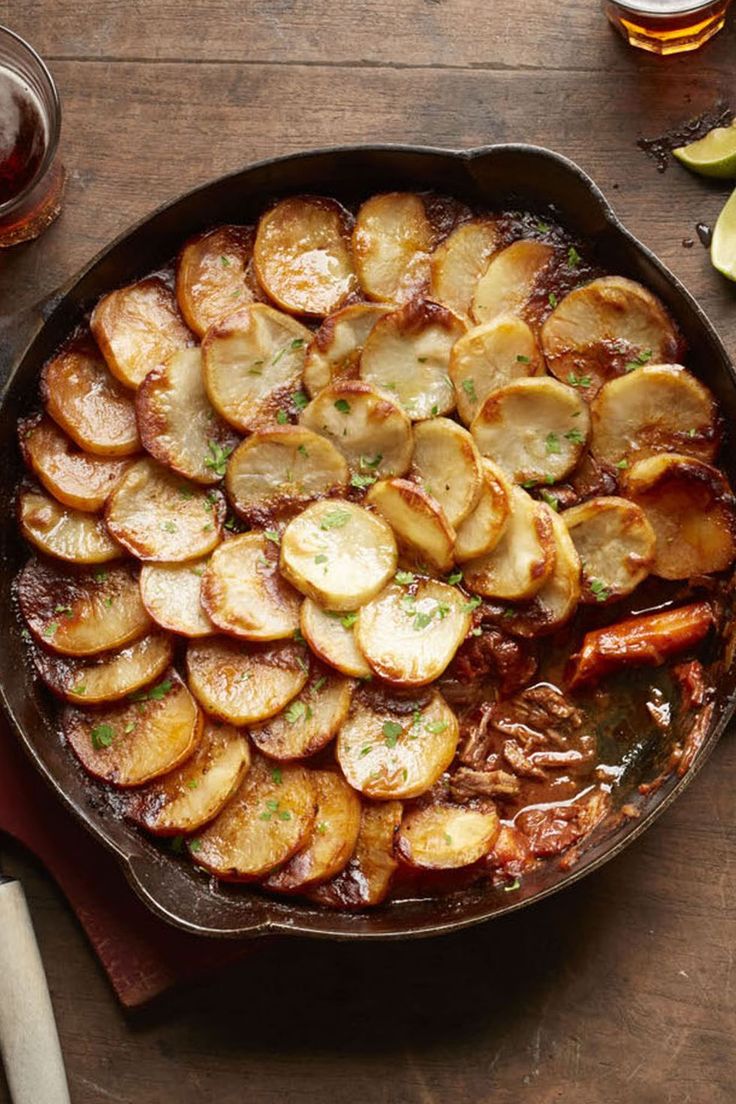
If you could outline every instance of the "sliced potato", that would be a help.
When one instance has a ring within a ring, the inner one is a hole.
[[[642,509],[634,503],[620,497],[604,496],[590,499],[560,515],[567,526],[581,560],[583,573],[582,601],[590,603],[600,603],[617,599],[632,592],[649,573],[654,562],[656,551],[656,540],[654,532]]]
[[[158,277],[150,277],[112,292],[100,299],[91,316],[90,327],[110,371],[125,386],[134,390],[142,383],[148,373],[159,366],[175,351],[193,343],[193,336],[179,315],[176,299],[169,287]]]
[[[354,695],[350,714],[338,733],[337,757],[348,783],[367,796],[382,799],[415,797],[429,790],[453,760],[459,735],[457,717],[437,691],[415,702],[402,701],[399,709],[397,703],[376,694],[362,691]]]
[[[210,635],[217,631],[201,604],[201,583],[207,560],[196,561],[170,564],[166,563],[143,564],[140,576],[140,587],[143,603],[152,619],[165,629],[187,637],[201,637]]]
[[[454,551],[454,557],[457,562],[463,562],[477,557],[489,552],[497,545],[507,525],[510,511],[510,485],[504,473],[488,459],[482,459],[482,474],[480,494],[477,503],[471,512],[458,527]]]
[[[173,649],[170,639],[164,633],[152,633],[141,638],[119,651],[88,659],[76,659],[37,649],[33,655],[35,665],[44,682],[57,694],[71,702],[81,705],[120,700],[159,678],[172,663]]]
[[[587,405],[574,388],[545,376],[514,381],[487,397],[471,425],[471,432],[480,451],[517,482],[557,482],[575,468],[586,446],[590,428],[590,419]]]
[[[567,294],[548,317],[541,330],[541,345],[550,371],[562,381],[578,380],[588,396],[592,397],[607,379],[620,375],[631,365],[676,363],[682,347],[675,326],[659,300],[640,284],[620,276],[605,276]]]
[[[472,318],[477,322],[489,322],[501,315],[512,314],[523,317],[526,309],[534,294],[536,285],[555,255],[551,245],[531,240],[519,240],[494,254],[485,271],[476,284],[471,307]]]
[[[336,610],[353,610],[364,604],[380,591],[396,570],[397,556],[396,542],[389,526],[379,517],[360,506],[342,499],[333,499],[312,504],[288,524],[282,537],[280,561],[281,571],[296,588],[325,607]]]
[[[256,282],[251,270],[254,229],[248,226],[223,225],[191,239],[183,248],[178,259],[176,277],[176,295],[182,316],[191,330],[201,338],[211,325],[233,311],[260,297]]]
[[[101,509],[110,494],[120,481],[129,463],[126,459],[106,458],[82,452],[48,417],[41,416],[20,420],[19,425],[20,447],[25,463],[36,475],[45,488],[60,502],[72,508],[94,513]]]
[[[164,836],[193,833],[214,818],[238,789],[250,765],[250,750],[246,736],[233,727],[206,720],[199,745],[192,756],[181,766],[137,791],[126,811],[126,816],[153,834]]]
[[[412,460],[412,476],[440,505],[451,526],[456,527],[472,512],[480,496],[482,477],[482,461],[471,435],[455,422],[446,418],[437,418],[417,425],[414,434],[415,445]]]
[[[337,309],[357,287],[351,248],[352,216],[334,199],[315,196],[297,196],[282,200],[262,216],[258,225],[254,248],[254,264],[260,282],[273,300],[286,310],[301,314],[323,316]]]
[[[463,595],[454,587],[432,579],[422,579],[407,586],[391,585],[359,611],[355,629],[356,643],[375,673],[386,681],[407,686],[423,686],[439,677],[449,664],[469,631],[471,623],[470,607]]]
[[[22,614],[32,633],[42,644],[65,655],[85,656],[120,648],[139,637],[151,628],[151,621],[141,601],[137,575],[130,564],[109,566],[102,570],[83,570],[30,559],[18,577],[18,598]]]
[[[277,892],[294,893],[327,881],[344,869],[355,849],[361,822],[361,804],[359,798],[339,774],[333,771],[314,771],[311,776],[317,792],[317,809],[313,831],[307,843],[286,865],[269,876],[263,883],[265,889]]]
[[[217,817],[189,847],[195,862],[223,880],[246,881],[261,878],[285,862],[306,843],[313,828],[317,809],[317,793],[311,772],[300,766],[286,765],[276,771],[263,757],[254,755],[251,765],[237,791]]]
[[[357,303],[343,308],[325,319],[307,348],[304,365],[304,385],[310,396],[314,397],[325,387],[341,379],[358,377],[360,356],[366,339],[377,320],[389,311],[390,307],[377,304]]]
[[[170,668],[165,679],[146,692],[142,691],[135,695],[136,700],[109,706],[102,710],[81,710],[68,705],[62,715],[62,733],[88,773],[107,783],[121,788],[141,785],[174,769],[187,760],[195,751],[200,739],[203,725],[203,715],[175,669]]]
[[[235,511],[253,525],[268,524],[272,517],[295,512],[314,499],[345,491],[349,479],[345,459],[329,440],[302,426],[282,425],[255,432],[242,442],[230,458],[226,478],[227,493]]]
[[[345,869],[330,881],[311,888],[307,895],[316,902],[334,908],[355,909],[377,906],[382,903],[388,893],[392,876],[398,864],[394,856],[394,846],[402,815],[402,805],[399,801],[374,802],[363,802],[358,837],[355,849]]]
[[[353,234],[353,252],[355,266],[361,286],[368,298],[382,302],[403,302],[412,298],[427,285],[430,267],[430,255],[435,243],[435,234],[422,198],[417,194],[394,192],[371,197],[359,209]]]
[[[427,300],[415,299],[380,319],[374,326],[366,341],[361,358],[360,371],[362,379],[378,389],[389,392],[403,407],[412,420],[420,420],[451,412],[455,405],[454,389],[448,373],[451,348],[466,330],[465,324],[447,308]]]
[[[530,603],[514,610],[514,615],[507,626],[512,633],[527,637],[534,637],[549,634],[567,622],[573,615],[581,597],[581,561],[566,525],[558,514],[538,503],[547,510],[555,543],[555,554],[554,569]]]
[[[301,691],[309,675],[308,652],[295,643],[278,643],[268,646],[247,645],[235,640],[220,637],[190,642],[186,658],[189,683],[192,692],[208,713],[232,724],[240,726],[257,722],[276,714]]]
[[[89,453],[106,456],[120,456],[133,454],[141,448],[137,427],[134,404],[129,392],[111,375],[96,345],[87,337],[73,343],[45,364],[41,375],[40,390],[46,411],[79,447]]]
[[[349,712],[354,682],[336,673],[323,672],[316,668],[306,686],[290,704],[277,715],[259,725],[251,727],[250,736],[258,749],[271,758],[284,761],[305,758],[320,750],[331,742]]]
[[[358,476],[358,485],[369,485],[372,478],[403,474],[409,469],[413,445],[411,422],[401,406],[386,394],[378,392],[368,384],[357,380],[339,380],[322,390],[305,409],[300,418],[301,424],[328,439],[344,456],[352,473]]]
[[[223,632],[249,640],[268,641],[291,637],[299,627],[300,597],[281,576],[278,569],[278,556],[273,542],[262,533],[251,532],[230,538],[213,553],[202,578],[201,597],[204,608],[215,625]]]
[[[438,502],[424,490],[408,480],[402,479],[380,480],[371,489],[366,500],[385,518],[393,530],[403,552],[418,562],[426,563],[439,572],[447,571],[452,563],[456,535]]]
[[[497,222],[491,219],[475,219],[456,228],[437,248],[432,255],[429,297],[435,301],[441,303],[460,316],[469,316],[476,285],[485,272],[492,255],[499,246],[501,237]]]
[[[304,361],[304,351],[312,336],[311,331],[286,314],[260,303],[254,303],[239,310],[214,324],[206,333],[201,345],[204,384],[210,401],[218,413],[239,431],[252,431],[275,421],[280,410],[284,410],[299,387]]]
[[[108,500],[105,516],[106,523],[113,536],[134,555],[142,560],[176,562],[192,560],[209,553],[220,542],[225,514],[224,499],[220,492],[185,483],[179,477],[151,459],[141,459],[129,468]]]
[[[501,824],[496,810],[489,804],[481,808],[460,807],[448,804],[433,804],[410,812],[403,818],[398,839],[398,850],[403,859],[412,866],[427,869],[453,869],[473,864],[489,852],[499,835]]]
[[[487,597],[495,597],[515,601],[533,598],[551,575],[555,564],[556,548],[549,511],[542,503],[537,503],[520,487],[512,486],[510,500],[510,515],[502,537],[490,553],[468,562],[464,569],[465,585],[474,592]]]
[[[673,452],[693,456],[704,461],[711,461],[715,455],[719,441],[718,411],[714,397],[692,374],[678,365],[656,365],[644,366],[609,381],[603,386],[593,402],[591,412],[593,432],[590,449],[598,460],[611,466],[622,466],[659,452]]]
[[[455,388],[458,414],[466,424],[470,424],[489,394],[520,378],[544,374],[544,362],[533,330],[523,319],[510,315],[501,315],[492,321],[472,328],[457,341],[451,351],[449,374]]]
[[[356,617],[355,612],[333,611],[325,610],[307,597],[302,604],[300,615],[300,624],[302,633],[313,652],[326,663],[346,675],[361,678],[370,678],[371,669],[356,642],[353,628]]]
[[[80,564],[91,564],[107,562],[121,557],[125,551],[111,536],[102,520],[90,514],[63,506],[55,499],[38,490],[29,489],[21,492],[18,505],[20,525],[23,536],[43,552],[58,559]]]
[[[623,472],[623,493],[642,508],[656,535],[656,551],[652,573],[667,579],[678,579],[725,570],[736,558],[736,501],[722,473],[717,469],[695,458],[674,454],[659,454],[638,462]]]
[[[202,375],[202,356],[199,348],[193,347],[176,351],[161,366],[149,373],[137,392],[136,408],[142,441],[147,451],[161,463],[186,477],[203,484],[217,484],[223,475],[222,465],[240,440],[228,424],[217,417],[206,395]]]

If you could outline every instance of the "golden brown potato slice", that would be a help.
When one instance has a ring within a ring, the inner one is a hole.
[[[559,515],[543,504],[538,504],[548,512],[555,544],[554,569],[530,603],[513,610],[514,616],[507,624],[510,631],[524,637],[534,637],[549,634],[567,622],[573,615],[581,597],[581,561],[566,525]]]
[[[250,736],[258,749],[271,758],[279,760],[292,760],[305,758],[322,749],[333,739],[348,713],[354,684],[351,680],[337,674],[315,668],[309,681],[297,697],[280,713],[259,725],[251,727]]]
[[[351,248],[352,216],[334,199],[315,196],[297,196],[282,200],[262,216],[258,225],[254,249],[254,263],[259,280],[272,299],[287,311],[314,316],[324,316],[337,309],[357,288]]]
[[[632,592],[649,573],[654,562],[656,550],[656,540],[654,532],[642,509],[634,503],[620,497],[604,496],[590,499],[560,515],[567,526],[581,560],[583,572],[582,602],[601,603],[619,598]]]
[[[291,637],[299,627],[300,595],[280,576],[274,533],[268,535],[257,531],[236,536],[226,541],[213,553],[202,578],[201,597],[203,606],[213,622],[222,631],[247,640],[268,641]]]
[[[450,525],[456,528],[473,510],[480,496],[482,477],[482,460],[471,435],[455,422],[446,418],[437,418],[417,425],[414,432],[415,445],[412,460],[412,476],[440,505]]]
[[[736,501],[722,473],[715,468],[695,458],[674,454],[659,454],[638,462],[623,473],[623,493],[642,508],[656,535],[656,552],[652,572],[666,579],[677,579],[724,570],[736,559]]]
[[[427,300],[417,299],[386,315],[376,323],[366,341],[361,358],[360,374],[364,381],[396,398],[412,420],[421,420],[452,412],[455,405],[454,388],[448,374],[451,349],[466,330],[465,323],[445,307]]]
[[[68,705],[62,715],[62,732],[87,772],[108,784],[123,788],[141,785],[174,769],[187,760],[195,751],[200,739],[203,725],[203,715],[175,669],[170,668],[163,680],[146,690],[137,692],[128,702],[111,705],[101,710],[82,710]]]
[[[386,394],[378,392],[368,384],[357,380],[339,380],[321,391],[306,408],[300,418],[301,424],[328,439],[344,455],[353,476],[353,485],[360,487],[369,486],[379,477],[404,474],[409,468],[413,445],[411,421],[401,407]]]
[[[455,715],[442,696],[436,691],[413,702],[402,700],[400,704],[374,693],[362,691],[354,695],[350,713],[339,732],[337,742],[337,757],[348,783],[367,796],[382,799],[415,797],[429,790],[453,760],[458,740],[458,723]]]
[[[435,244],[435,234],[423,200],[418,194],[394,192],[372,197],[363,204],[358,213],[353,234],[353,252],[355,266],[362,289],[370,299],[382,302],[404,302],[411,299],[427,285],[430,268],[430,254]]]
[[[126,809],[126,815],[141,827],[156,835],[167,836],[192,833],[214,819],[240,786],[250,765],[250,751],[247,739],[243,733],[233,727],[206,720],[199,745],[192,756],[181,766],[157,779],[132,795],[130,804]]]
[[[326,608],[337,610],[355,610],[379,592],[395,572],[397,560],[396,543],[390,527],[379,517],[360,506],[342,499],[332,499],[311,504],[287,525],[282,538],[280,560],[281,571],[296,588]]]
[[[163,628],[186,637],[201,637],[210,635],[217,631],[201,604],[201,582],[208,559],[203,560],[172,564],[164,563],[146,564],[141,568],[140,587],[142,600],[151,617]]]
[[[270,646],[251,645],[223,637],[190,642],[186,659],[189,683],[192,692],[208,713],[237,726],[254,723],[274,715],[287,705],[302,689],[309,675],[309,655],[305,648],[294,643],[277,643]]]
[[[410,812],[403,818],[398,839],[398,852],[410,866],[428,869],[453,869],[473,864],[489,852],[499,835],[501,824],[496,810],[489,804],[481,808],[461,807],[448,804],[433,804]]]
[[[371,488],[366,500],[371,505],[384,517],[391,527],[403,552],[412,560],[429,565],[439,572],[447,571],[452,564],[456,534],[454,528],[449,524],[439,503],[424,490],[411,481],[403,479],[381,480]]]
[[[275,768],[260,756],[254,755],[251,765],[237,791],[213,822],[189,846],[194,861],[222,880],[247,881],[262,878],[291,858],[308,840],[314,825],[317,806],[317,791],[310,772],[301,766],[291,765]]]
[[[201,338],[211,325],[240,307],[261,297],[251,269],[254,229],[248,226],[223,225],[191,239],[183,248],[178,259],[176,277],[176,295],[183,318],[192,331]]]
[[[206,333],[201,345],[204,383],[210,401],[219,414],[239,431],[253,431],[276,421],[286,422],[288,406],[299,391],[306,347],[312,336],[312,332],[290,316],[261,303],[254,303],[239,310],[214,324]]]
[[[472,328],[455,343],[451,352],[449,374],[455,388],[458,414],[466,424],[470,424],[489,394],[503,387],[517,379],[544,374],[544,362],[534,333],[528,324],[514,315],[501,315],[492,321]]]
[[[193,336],[179,315],[176,299],[169,287],[158,277],[150,277],[112,292],[100,299],[91,316],[90,327],[110,371],[125,386],[134,390],[142,383],[148,373],[159,366],[175,351],[193,343]]]
[[[640,284],[620,276],[605,276],[570,292],[549,315],[540,331],[542,348],[550,372],[565,382],[576,382],[590,399],[607,379],[649,362],[656,364],[677,363],[681,342],[674,325],[659,300]]]
[[[356,643],[375,673],[385,680],[404,686],[423,686],[439,677],[451,661],[469,631],[471,622],[471,605],[455,587],[432,579],[423,579],[407,585],[396,584],[388,587],[359,611],[355,629]]]
[[[545,376],[515,381],[488,396],[471,425],[471,432],[481,453],[493,461],[516,482],[558,482],[576,467],[586,446],[590,428],[590,419],[587,405],[575,389]]]
[[[310,396],[314,397],[325,387],[341,379],[358,377],[360,356],[366,339],[377,320],[389,311],[390,307],[376,304],[358,303],[343,308],[325,319],[307,348],[304,366],[304,385]]]
[[[510,314],[523,316],[538,282],[554,256],[553,248],[547,244],[531,240],[520,240],[495,253],[476,285],[471,307],[472,318],[478,323],[489,322],[501,315]]]
[[[475,219],[456,228],[437,248],[432,255],[429,297],[447,307],[459,316],[468,316],[478,281],[485,272],[491,257],[500,244],[500,234],[498,225],[493,219]]]
[[[110,535],[103,521],[91,514],[71,509],[62,505],[58,501],[39,490],[27,489],[20,493],[18,508],[21,531],[24,537],[46,554],[66,561],[81,564],[103,563],[121,557],[124,553],[123,549]]]
[[[622,470],[634,461],[656,453],[671,452],[693,456],[704,461],[711,461],[715,455],[719,441],[718,413],[714,397],[693,375],[678,365],[663,365],[655,364],[638,368],[618,378],[608,380],[596,397],[591,407],[592,428],[591,449],[597,460]]]
[[[63,656],[38,649],[34,651],[33,658],[37,669],[43,680],[55,693],[71,702],[81,705],[120,700],[159,678],[171,664],[173,655],[172,641],[164,633],[153,633],[143,637],[119,651],[84,660]]]
[[[210,552],[220,542],[225,514],[225,502],[221,493],[213,489],[206,491],[200,486],[184,483],[181,478],[147,457],[130,466],[108,501],[105,516],[106,523],[113,536],[138,559],[149,561],[179,562],[196,559]]]
[[[40,385],[41,395],[47,412],[78,446],[86,452],[106,456],[120,456],[133,454],[141,449],[133,401],[129,392],[111,375],[92,338],[83,338],[73,343],[44,365]]]
[[[332,908],[357,909],[376,906],[382,903],[388,893],[392,876],[398,865],[394,855],[395,840],[402,817],[402,804],[397,801],[363,802],[358,837],[355,849],[345,869],[330,881],[311,888],[307,893],[311,900]]]
[[[149,453],[162,464],[180,474],[201,484],[216,484],[224,474],[224,464],[240,440],[230,426],[218,418],[206,395],[202,375],[202,359],[200,349],[193,347],[179,350],[146,377],[137,392],[136,409],[142,442]]]
[[[357,645],[353,628],[357,615],[354,611],[335,611],[325,610],[307,597],[302,604],[300,615],[301,632],[314,653],[326,663],[346,675],[361,678],[371,678],[371,669]]]
[[[313,831],[306,845],[283,867],[263,881],[264,888],[274,892],[294,893],[327,881],[344,869],[355,849],[361,822],[361,804],[359,798],[339,774],[333,771],[314,771],[311,776],[317,792],[317,809]]]
[[[539,591],[554,569],[556,550],[549,510],[541,503],[537,503],[520,487],[512,486],[510,501],[510,515],[502,537],[491,552],[467,563],[464,568],[465,585],[477,594],[517,601],[530,599]]]
[[[21,611],[33,635],[43,644],[57,652],[68,655],[87,656],[122,647],[140,636],[151,628],[151,621],[141,601],[137,574],[130,564],[111,566],[95,570],[83,570],[30,559],[18,578],[18,595]]]
[[[235,511],[253,525],[267,525],[273,516],[290,514],[304,507],[309,501],[345,491],[348,480],[348,469],[344,458],[329,440],[302,426],[282,425],[255,432],[240,444],[233,454],[228,465],[226,480],[227,493]]]
[[[52,420],[43,415],[21,420],[18,427],[21,452],[25,463],[36,475],[45,488],[60,502],[72,508],[95,513],[102,508],[113,489],[118,485],[129,463],[126,459],[105,458],[83,452],[64,434]]]
[[[508,522],[511,492],[510,485],[504,473],[488,459],[482,459],[482,478],[479,499],[473,510],[458,527],[454,551],[454,557],[457,562],[464,562],[490,552],[499,542]]]

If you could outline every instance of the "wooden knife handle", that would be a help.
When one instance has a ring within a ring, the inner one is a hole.
[[[67,1082],[46,978],[22,887],[18,881],[0,878],[0,1048],[13,1104],[70,1104]]]

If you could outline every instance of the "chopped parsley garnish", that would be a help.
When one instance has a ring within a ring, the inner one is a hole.
[[[130,702],[141,702],[146,700],[161,701],[167,693],[171,690],[173,685],[170,680],[165,680],[148,690],[144,690],[138,691],[129,695]]]
[[[410,572],[401,570],[396,572],[394,579],[399,585],[406,586],[411,585],[415,580],[415,575]]]
[[[300,701],[294,701],[285,711],[285,717],[289,724],[294,724],[300,720],[310,720],[313,714],[311,708]]]
[[[195,853],[199,852],[202,847],[202,843],[200,839],[194,839],[189,843],[189,848],[190,852]]]
[[[508,885],[503,887],[505,892],[509,892],[514,891],[519,889],[521,885],[519,878],[517,877],[514,882]]]
[[[302,391],[298,391],[292,394],[292,402],[299,411],[303,411],[308,404],[309,400],[308,396]]]
[[[399,737],[403,732],[403,728],[401,724],[393,721],[385,721],[382,727],[382,731],[384,736],[384,742],[388,748],[393,748],[396,744]]]
[[[341,413],[346,414],[350,413],[351,409],[350,403],[345,399],[341,398],[334,402],[334,406],[336,410]]]
[[[294,630],[293,637],[294,641],[298,643],[306,643],[305,639],[299,628]]]
[[[535,227],[539,232],[544,233],[548,232],[551,228],[550,224],[547,223],[542,220],[537,220],[535,223]]]
[[[688,429],[688,435],[690,438],[694,438],[697,434],[697,429],[693,428]]]
[[[229,267],[231,263],[228,257],[224,255],[220,255],[221,264],[225,267]]]
[[[377,468],[383,458],[382,453],[378,453],[373,457],[362,455],[360,456],[359,465],[362,470],[369,469],[373,469]]]
[[[548,296],[548,302],[551,307],[554,308],[557,306],[559,301],[557,296],[554,292],[550,292]]]
[[[561,453],[561,446],[558,435],[553,432],[549,432],[545,440],[546,449],[548,454],[557,454]]]
[[[352,475],[350,483],[352,487],[360,489],[373,485],[376,481],[377,475],[356,473]]]
[[[85,684],[80,684],[71,688],[70,692],[76,695],[81,696],[85,695],[87,689]]]
[[[193,498],[193,493],[191,489],[184,485],[183,485],[178,488],[178,493],[183,499],[187,500]]]
[[[577,388],[587,388],[591,386],[592,381],[592,377],[588,375],[579,376],[571,372],[569,373],[567,378],[570,385]]]
[[[101,583],[107,580],[108,576],[108,571],[98,571],[93,575],[95,582]]]
[[[340,616],[341,625],[346,629],[351,629],[354,625],[357,619],[357,612],[348,612]]]
[[[359,757],[364,757],[368,755],[373,749],[373,745],[366,745],[360,750]]]
[[[590,579],[590,590],[598,602],[605,602],[609,595],[609,589],[600,579]]]
[[[318,678],[310,690],[310,695],[314,696],[319,693],[319,692],[325,684],[327,680],[326,676],[322,676]]]
[[[220,477],[225,475],[227,465],[227,461],[234,448],[234,445],[223,447],[217,442],[209,439],[208,444],[210,455],[204,459],[204,465]]]
[[[624,458],[619,461],[615,465],[617,469],[622,470],[628,468],[628,460]]]
[[[278,531],[269,529],[264,531],[264,536],[267,540],[276,545],[280,545],[280,535]]]
[[[59,628],[59,621],[55,621],[48,624],[43,630],[42,635],[47,638],[52,637],[56,633]]]
[[[337,509],[331,511],[324,516],[320,524],[320,528],[325,531],[344,527],[350,519],[350,511]]]
[[[567,259],[568,266],[572,268],[576,268],[580,262],[581,258],[575,247],[571,245],[568,250]]]
[[[564,434],[565,438],[575,444],[583,444],[585,439],[581,431],[576,428],[574,428]]]
[[[177,835],[171,839],[170,845],[171,851],[178,854],[182,852],[184,843],[184,839],[183,835]]]
[[[282,785],[282,770],[280,767],[276,767],[271,770],[271,778],[273,782],[277,785]]]
[[[450,585],[455,585],[461,582],[463,577],[463,573],[460,569],[447,577],[446,582]]]
[[[648,363],[653,354],[653,350],[649,349],[643,351],[640,353],[624,366],[624,372],[629,373],[633,371],[638,367],[642,366]]]
[[[136,725],[135,721],[129,721],[125,726],[123,732],[127,735],[134,731]]]
[[[265,810],[260,814],[259,819],[265,821],[270,821],[275,815],[279,820],[286,821],[291,819],[291,812],[280,808],[280,801],[273,799],[268,799],[265,803]]]
[[[414,631],[418,631],[428,626],[432,620],[432,614],[420,611],[416,613],[413,624]]]
[[[481,598],[478,596],[473,596],[463,607],[463,612],[471,612],[477,608],[481,603]]]
[[[428,732],[432,734],[437,734],[443,732],[448,726],[446,721],[436,721],[425,724],[425,727]]]
[[[103,722],[91,728],[91,739],[92,745],[95,750],[99,750],[110,746],[115,738],[115,731],[111,724]]]
[[[434,404],[431,408],[430,414],[433,417],[437,416],[439,412],[438,404]]]
[[[327,831],[328,826],[326,822],[322,821],[317,823],[316,830],[320,835],[324,835]]]
[[[162,524],[162,529],[169,533],[174,533],[178,530],[175,522],[170,519]]]
[[[559,512],[559,500],[555,496],[544,490],[540,492],[542,498],[555,512]]]
[[[276,420],[278,424],[283,425],[287,424],[288,420],[288,415],[286,411],[282,409],[279,409],[276,416]]]
[[[309,458],[309,452],[304,444],[300,444],[297,450],[302,457]]]
[[[108,596],[103,599],[103,603],[106,608],[111,608],[113,604],[113,598],[110,596]]]
[[[295,351],[303,347],[305,343],[304,339],[300,338],[296,338],[282,347],[274,356],[271,363],[275,366],[288,351]]]
[[[462,388],[472,403],[476,403],[478,401],[473,378],[467,378],[462,381]]]
[[[73,617],[73,612],[72,607],[68,606],[57,605],[54,609],[54,612],[58,614],[64,614],[68,617]]]
[[[187,789],[194,790],[198,788],[198,779],[191,779],[186,782]]]
[[[531,361],[530,357],[524,355],[518,354],[516,357],[516,362],[524,364],[529,364]]]
[[[325,554],[320,554],[315,556],[314,560],[315,564],[323,564],[328,562],[328,558]]]

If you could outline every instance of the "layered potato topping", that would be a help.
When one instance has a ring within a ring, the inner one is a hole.
[[[690,766],[712,711],[710,643],[723,628],[727,572],[736,557],[736,501],[718,460],[722,429],[717,402],[694,369],[674,319],[650,291],[624,274],[607,274],[591,263],[585,246],[548,219],[520,212],[487,213],[438,195],[396,192],[372,196],[352,211],[328,196],[294,195],[268,206],[256,226],[218,225],[184,244],[175,266],[109,292],[42,370],[39,405],[18,423],[25,473],[17,492],[18,525],[31,553],[15,584],[33,670],[59,702],[59,733],[81,767],[132,823],[210,876],[344,910],[375,907],[388,898],[452,892],[484,879],[503,892],[524,890],[524,874],[553,855],[569,867],[595,829],[637,812],[626,772],[637,748],[647,747],[649,777]]]

